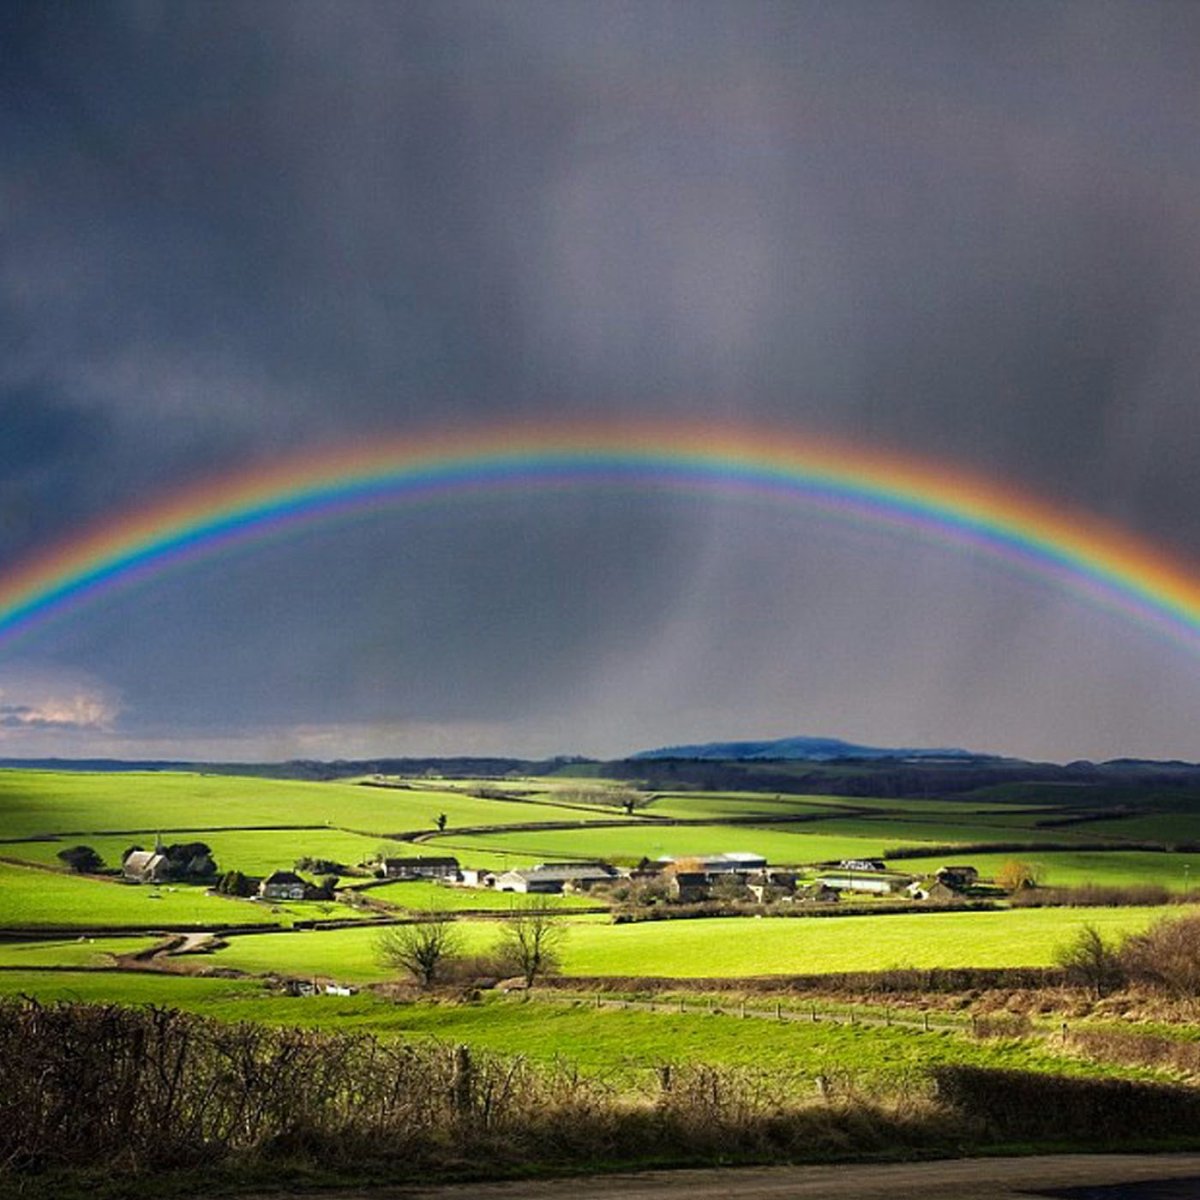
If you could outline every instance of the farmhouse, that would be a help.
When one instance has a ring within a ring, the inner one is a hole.
[[[494,886],[497,891],[522,893],[558,894],[567,889],[586,891],[596,884],[607,883],[618,877],[619,872],[608,864],[596,862],[538,864],[532,867],[514,869],[496,877]]]
[[[151,851],[136,850],[129,853],[123,862],[123,875],[126,880],[139,883],[158,883],[169,880],[171,865],[166,855],[159,850]]]
[[[837,903],[841,900],[839,892],[819,882],[817,882],[804,888],[798,894],[800,901],[808,903]]]
[[[304,900],[309,886],[297,875],[291,871],[277,870],[262,881],[259,886],[259,896],[271,900]]]
[[[669,897],[682,903],[695,903],[709,899],[711,894],[710,877],[704,872],[679,871],[670,873],[668,884],[668,893]]]
[[[458,860],[451,856],[416,856],[404,858],[383,858],[378,866],[384,878],[401,880],[444,879],[457,880],[460,872]]]
[[[974,867],[967,865],[946,865],[938,868],[935,874],[938,880],[952,888],[962,889],[973,886],[978,881],[978,872]]]

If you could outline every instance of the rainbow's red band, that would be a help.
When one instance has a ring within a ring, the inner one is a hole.
[[[89,598],[161,573],[179,562],[292,527],[303,528],[350,511],[370,511],[423,499],[496,491],[611,486],[641,490],[682,489],[780,500],[907,531],[1006,560],[1200,648],[1200,577],[1185,565],[1127,531],[947,465],[854,445],[755,428],[637,423],[612,426],[571,424],[487,429],[325,449],[218,478],[103,522],[0,575],[0,643],[60,612],[86,604]]]

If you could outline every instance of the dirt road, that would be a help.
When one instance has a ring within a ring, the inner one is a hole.
[[[368,1191],[321,1193],[321,1200],[655,1200],[1035,1200],[1049,1197],[1064,1200],[1200,1200],[1200,1154],[1172,1155],[1062,1155],[1019,1158],[965,1159],[918,1163],[656,1171],[567,1179],[422,1187],[412,1184]],[[272,1193],[252,1200],[281,1200],[288,1193]]]

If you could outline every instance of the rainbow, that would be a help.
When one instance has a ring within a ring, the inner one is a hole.
[[[257,466],[161,497],[147,506],[104,521],[0,574],[0,648],[9,648],[22,635],[111,593],[230,547],[357,514],[445,498],[600,488],[642,493],[681,492],[782,503],[902,532],[1004,562],[1200,651],[1200,578],[1184,564],[1128,532],[978,475],[941,464],[878,449],[745,427],[626,424],[619,426],[542,425],[423,435],[383,443],[347,445]]]

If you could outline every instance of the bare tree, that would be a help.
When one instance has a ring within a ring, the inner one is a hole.
[[[461,938],[451,916],[442,912],[435,912],[413,923],[386,927],[376,939],[377,956],[382,965],[409,973],[426,989],[432,985],[449,960],[460,952]]]
[[[561,912],[546,908],[544,901],[528,900],[515,906],[503,925],[497,947],[497,955],[524,979],[527,987],[531,987],[538,977],[553,973],[560,966],[560,953],[567,931]]]

